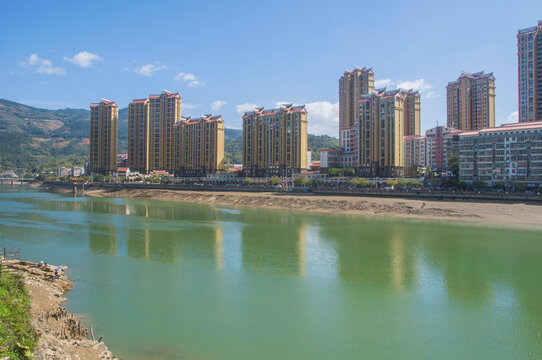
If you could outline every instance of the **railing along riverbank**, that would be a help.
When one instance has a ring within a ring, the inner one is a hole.
[[[252,185],[236,185],[232,186],[220,185],[155,184],[132,184],[89,183],[84,185],[85,190],[102,189],[118,190],[125,189],[152,190],[173,190],[227,192],[273,192],[280,196],[296,195],[349,196],[358,196],[392,198],[403,198],[423,200],[441,200],[474,201],[519,202],[538,203],[542,204],[542,195],[535,193],[514,192],[510,193],[502,192],[473,192],[455,191],[402,190],[342,188],[309,188],[299,187],[286,191],[272,186]],[[70,182],[52,181],[44,181],[43,185],[47,188],[56,187],[66,189],[74,189],[74,184]],[[84,187],[80,184],[79,189]]]

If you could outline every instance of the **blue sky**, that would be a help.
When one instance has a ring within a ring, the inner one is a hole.
[[[542,18],[542,1],[370,1],[273,1],[146,1],[3,1],[0,14],[0,97],[39,107],[54,109],[67,107],[84,108],[101,98],[113,99],[123,108],[133,99],[142,98],[165,89],[180,92],[183,99],[183,115],[199,116],[210,112],[223,114],[227,127],[241,128],[240,113],[254,105],[270,107],[282,102],[306,103],[309,111],[309,133],[338,135],[338,80],[344,70],[359,66],[373,67],[378,84],[387,84],[389,88],[401,85],[419,88],[422,93],[422,130],[445,123],[446,110],[445,89],[447,82],[456,79],[462,70],[494,72],[496,79],[496,104],[497,124],[515,121],[514,114],[517,110],[517,80],[516,35],[518,29],[533,26]]]

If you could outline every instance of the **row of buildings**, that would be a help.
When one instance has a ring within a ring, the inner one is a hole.
[[[171,174],[186,175],[202,175],[215,172],[224,167],[224,122],[221,116],[205,115],[200,118],[181,117],[182,98],[179,94],[164,90],[160,95],[151,95],[147,98],[133,100],[128,107],[128,147],[127,166],[131,171],[146,174],[156,170],[166,171]],[[90,126],[90,173],[110,174],[117,171],[118,106],[115,102],[103,99],[100,103],[91,103]]]
[[[321,151],[321,167],[323,171],[331,167],[353,167],[359,175],[381,177],[414,175],[416,167],[427,167],[435,171],[445,171],[448,167],[448,159],[453,155],[457,155],[460,163],[460,179],[467,181],[480,180],[493,183],[512,180],[529,183],[542,181],[539,171],[539,143],[541,134],[539,128],[542,122],[542,20],[538,25],[518,31],[518,64],[519,124],[512,124],[495,127],[495,76],[491,73],[478,72],[474,73],[462,72],[457,79],[448,83],[446,87],[446,99],[447,113],[446,126],[440,126],[427,130],[422,137],[420,130],[420,96],[416,91],[400,89],[388,91],[384,89],[374,89],[374,73],[372,69],[358,67],[351,71],[347,70],[339,81],[339,125],[340,149],[325,149]],[[493,158],[489,157],[491,147]]]
[[[127,167],[133,172],[144,174],[159,170],[178,176],[203,176],[217,172],[224,168],[224,150],[225,130],[223,118],[219,115],[206,114],[199,118],[181,117],[182,100],[179,94],[165,90],[160,94],[134,100],[128,105],[128,146]],[[247,176],[290,175],[307,169],[307,109],[302,105],[285,104],[277,108],[271,109],[257,108],[243,115],[243,167]],[[118,107],[115,102],[103,99],[100,103],[91,103],[90,126],[90,173],[115,173],[117,169]]]
[[[446,170],[451,153],[459,156],[463,178],[491,181],[512,175],[530,182],[537,173],[538,140],[539,133],[536,126],[518,125],[495,128],[495,76],[491,73],[478,72],[474,73],[463,72],[446,86],[447,126],[438,126],[421,135],[421,94],[411,89],[375,89],[375,76],[372,69],[356,67],[353,71],[347,70],[339,80],[339,149],[321,149],[320,169],[324,172],[331,167],[353,167],[359,176],[374,177],[391,177],[412,175],[411,169],[422,166],[436,170]],[[197,119],[181,117],[181,98],[179,94],[165,91],[160,94],[132,101],[129,106],[128,123],[128,167],[143,174],[160,169],[181,176],[199,176],[217,171],[224,167],[224,122],[221,116],[205,115]],[[243,173],[250,176],[289,175],[307,169],[307,112],[304,106],[286,104],[274,109],[257,108],[243,115]],[[542,121],[542,20],[538,25],[518,31],[518,115],[520,124]],[[113,172],[116,168],[118,106],[114,102],[103,100],[98,104],[91,104],[91,139],[90,168],[92,172]],[[528,145],[510,147],[510,164],[501,162],[501,145],[496,146],[503,139],[526,139]],[[490,170],[485,151],[488,147],[487,141],[494,141],[495,158]],[[468,144],[476,144],[474,149],[462,151]],[[485,161],[476,160],[478,155]],[[491,180],[487,176],[489,171],[492,175]]]

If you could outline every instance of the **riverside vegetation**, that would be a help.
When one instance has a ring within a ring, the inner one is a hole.
[[[16,275],[8,274],[3,274],[0,278],[0,358],[19,359],[28,359],[32,357],[32,351],[36,347],[38,338],[37,333],[30,323],[30,308],[31,304],[29,294],[21,277]]]

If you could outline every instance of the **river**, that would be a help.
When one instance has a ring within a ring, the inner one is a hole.
[[[83,314],[86,324],[93,324],[95,335],[103,337],[110,350],[126,359],[542,359],[542,232],[449,223],[300,213],[274,210],[241,209],[145,200],[78,197],[50,193],[19,186],[1,186],[0,191],[0,247],[21,250],[21,258],[69,266],[68,275],[76,285],[68,294],[67,308],[72,312]]]

